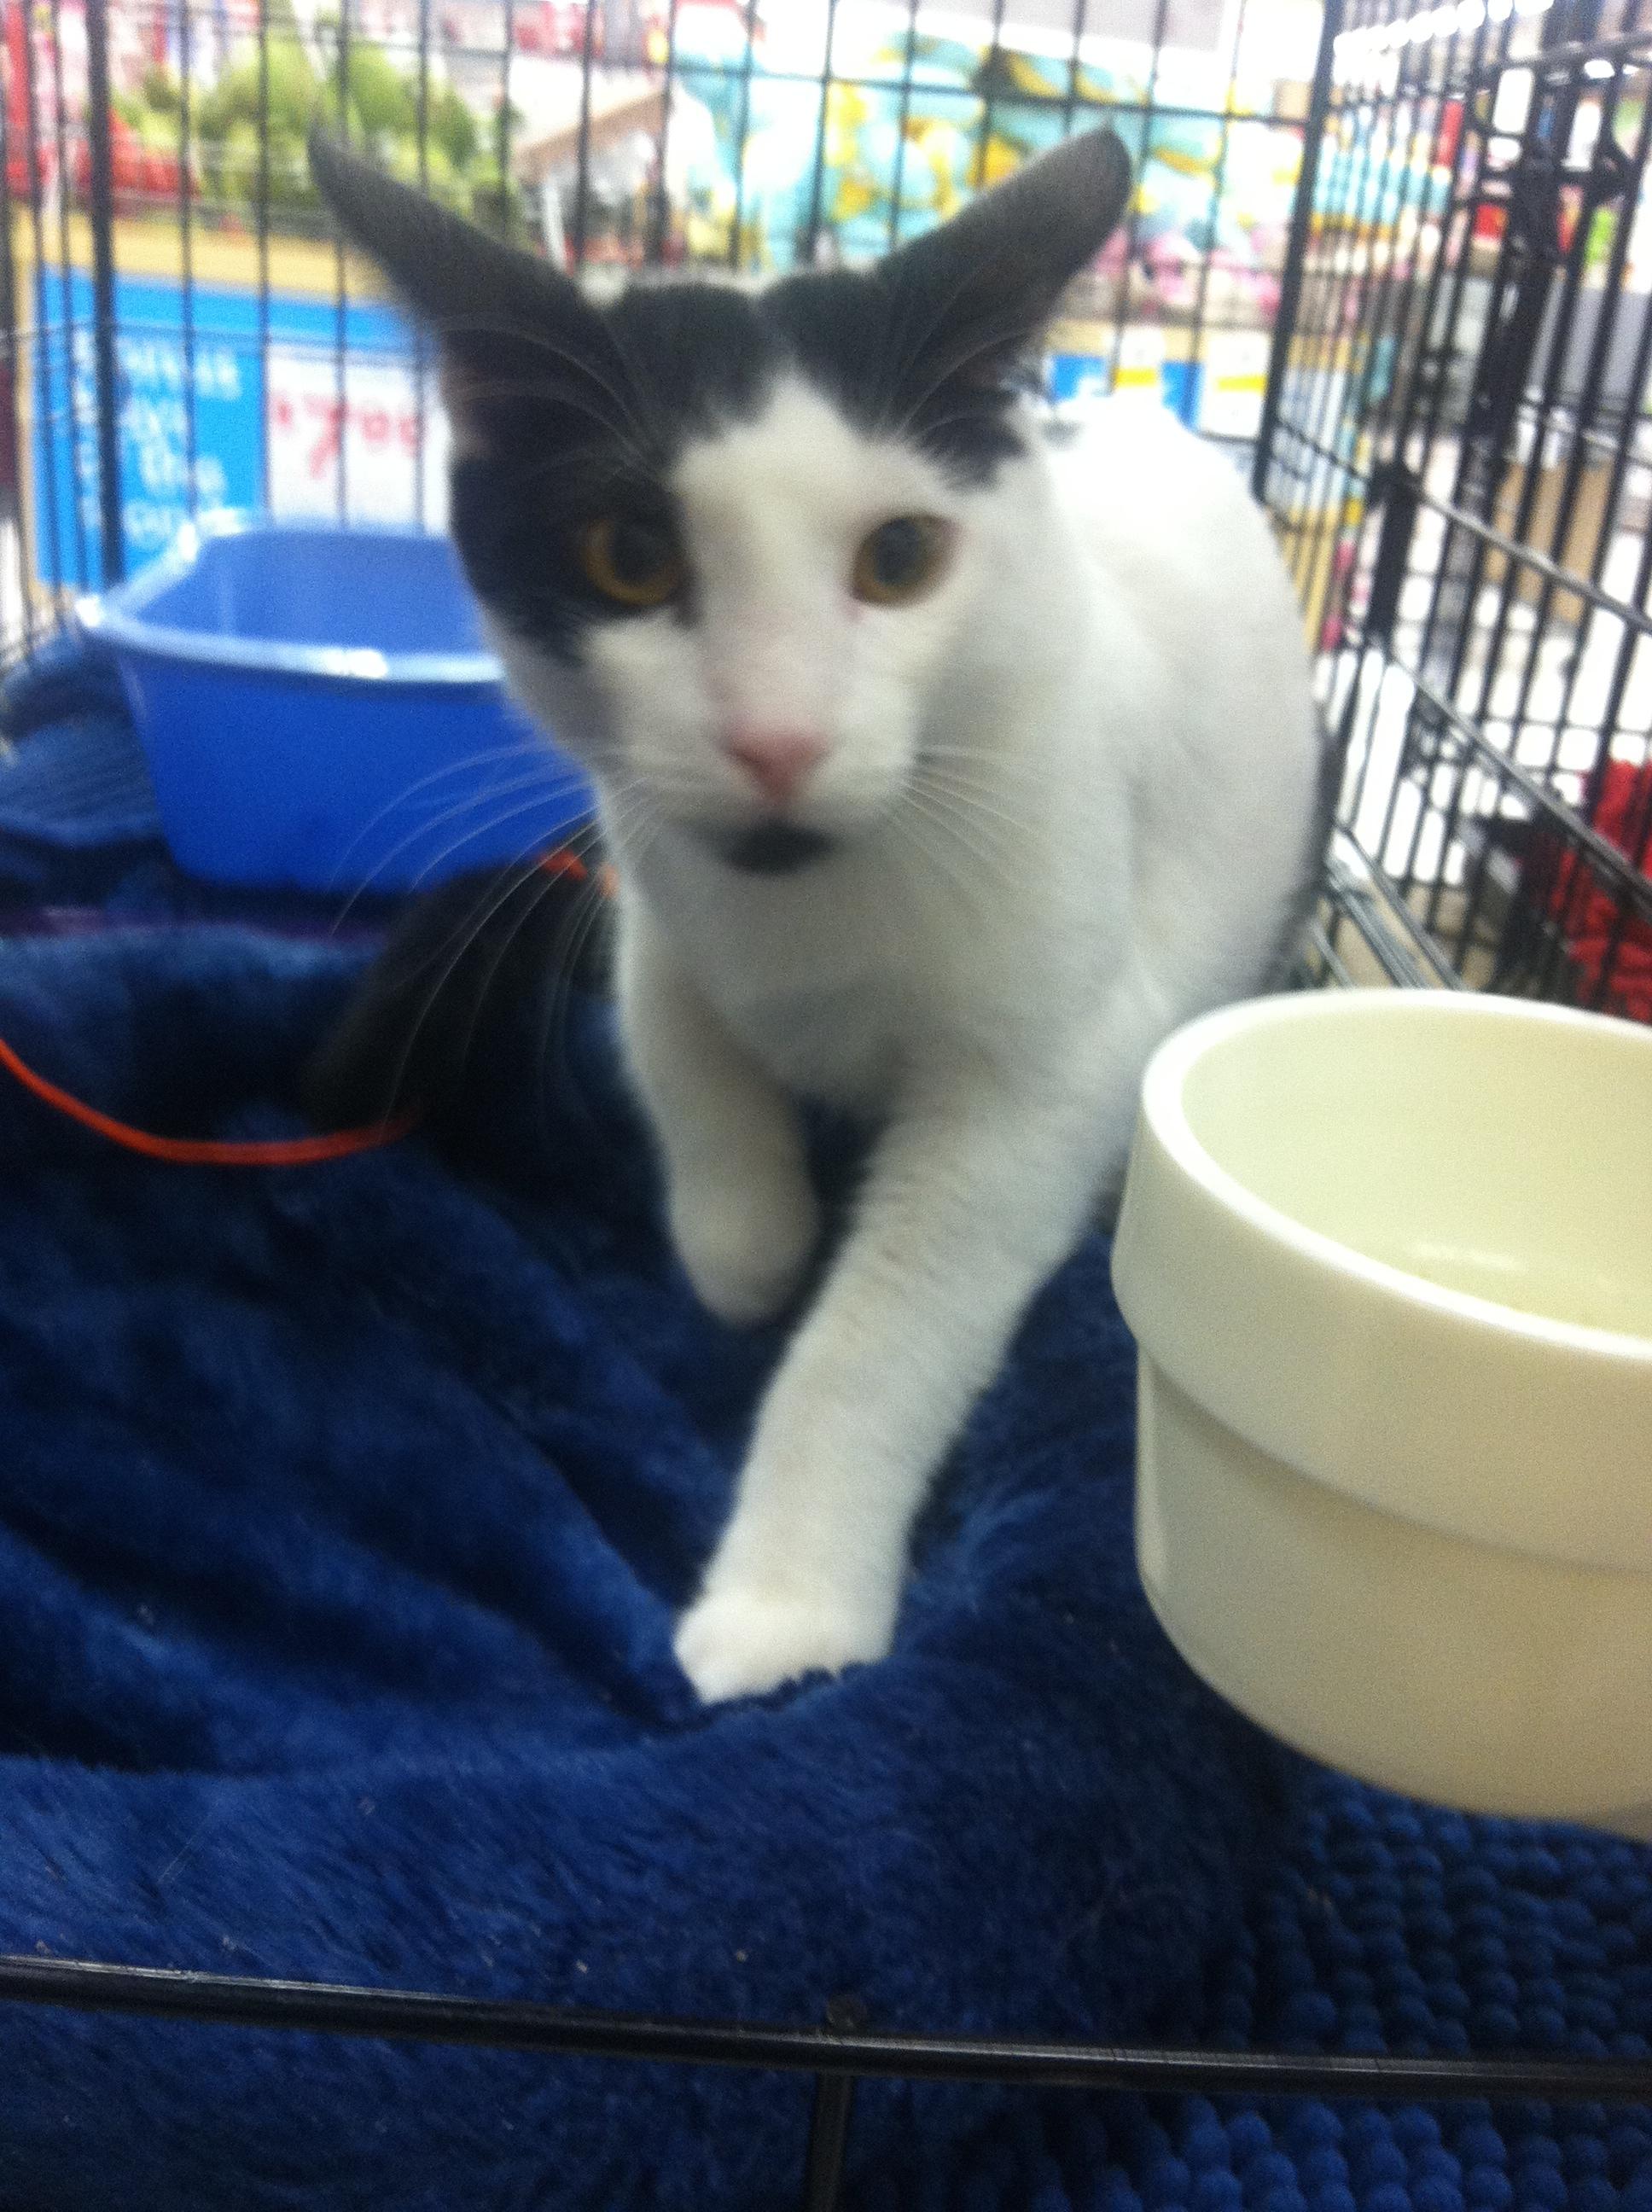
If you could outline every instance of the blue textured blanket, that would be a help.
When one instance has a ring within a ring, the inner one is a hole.
[[[459,1176],[419,1144],[323,1169],[256,1173],[155,1168],[107,1151],[0,1082],[0,1948],[805,2021],[851,1989],[883,2020],[937,2027],[1019,2027],[1327,2049],[1647,2051],[1652,2034],[1652,1854],[1622,1843],[1430,1813],[1271,1757],[1193,1686],[1146,1619],[1128,1545],[1130,1357],[1094,1244],[1049,1289],[974,1425],[930,1525],[897,1655],[884,1668],[705,1719],[669,1661],[668,1622],[711,1535],[774,1339],[729,1336],[698,1314],[659,1243],[645,1158],[587,1009],[543,1084],[501,1062]],[[795,2195],[807,2100],[799,2081],[371,2045],[0,2008],[0,2212],[255,2212],[296,2206],[416,2212],[787,2206]],[[1581,2109],[1164,2106],[890,2087],[862,2092],[853,2139],[851,2204],[866,2212],[1652,2212],[1652,2114]],[[81,1094],[163,1129],[265,1134],[296,1126],[281,1101],[354,972],[341,955],[194,925],[0,945],[0,1033]],[[0,787],[0,896],[27,927],[62,904],[186,915],[214,904],[167,871],[117,714],[41,732]]]
[[[1131,1353],[1093,1243],[1042,1300],[1011,1370],[981,1408],[928,1529],[896,1656],[884,1667],[707,1717],[671,1660],[669,1628],[722,1514],[744,1423],[778,1340],[729,1334],[698,1311],[658,1237],[650,1174],[598,1036],[562,1056],[560,1085],[501,1096],[497,1157],[535,1191],[454,1177],[420,1144],[308,1170],[181,1170],[128,1158],[9,1087],[0,1092],[0,1944],[8,1948],[806,2022],[851,1990],[884,2022],[1134,2033],[1189,1997],[1213,1945],[1236,1925],[1272,1763],[1169,1654],[1135,1585],[1129,1533]],[[328,2045],[14,2013],[0,2014],[0,2203],[73,2206],[191,2204],[614,2205],[651,2172],[653,2203],[762,2205],[799,2156],[799,2084]],[[69,1088],[150,1127],[264,1133],[290,1122],[274,1100],[339,1000],[343,959],[226,931],[141,931],[0,952],[0,1035]],[[869,2160],[930,2136],[936,2156],[977,2100],[871,2097],[857,2138]]]

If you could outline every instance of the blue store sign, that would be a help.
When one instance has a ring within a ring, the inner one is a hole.
[[[268,307],[270,355],[261,353],[258,296],[242,289],[196,287],[190,295],[191,326],[186,338],[182,286],[163,279],[117,278],[116,305],[123,525],[128,567],[135,568],[167,547],[192,511],[262,505],[272,396],[282,422],[305,406],[339,443],[338,403],[328,398],[338,323],[333,301],[272,293]],[[92,283],[87,271],[70,270],[67,289],[68,343],[58,314],[65,306],[61,272],[46,270],[45,290],[55,322],[36,349],[32,399],[34,567],[42,584],[97,589],[102,580]],[[405,329],[390,310],[370,302],[346,306],[344,336],[352,375],[384,376],[408,353]],[[299,488],[287,502],[278,477],[288,463],[271,455],[270,506],[290,504],[311,512],[325,504],[333,480]],[[385,408],[382,398],[363,415],[370,433]],[[195,415],[192,493],[189,398]]]

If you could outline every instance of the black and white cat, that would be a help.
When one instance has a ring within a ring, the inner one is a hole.
[[[871,270],[802,274],[760,290],[687,281],[636,286],[604,310],[543,261],[505,248],[330,143],[312,149],[317,175],[348,237],[373,257],[439,340],[452,435],[452,528],[514,690],[592,775],[618,873],[618,985],[623,1047],[665,1156],[672,1237],[701,1299],[733,1323],[782,1310],[810,1267],[818,1224],[793,1102],[817,1098],[867,1118],[878,1132],[850,1230],[762,1404],[728,1527],[676,1640],[681,1664],[707,1701],[879,1657],[890,1645],[912,1523],[942,1459],[1029,1302],[1118,1182],[1145,1059],[1175,1024],[1263,983],[1285,946],[1315,863],[1320,758],[1298,613],[1266,526],[1230,464],[1151,409],[1103,409],[1082,441],[1049,446],[1024,395],[1025,373],[1062,288],[1099,250],[1126,204],[1130,166],[1114,137],[1078,136]]]

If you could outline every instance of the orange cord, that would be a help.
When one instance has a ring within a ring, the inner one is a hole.
[[[591,872],[586,862],[576,854],[567,848],[558,848],[546,854],[537,864],[539,870],[549,874],[568,876],[581,883],[590,878]],[[602,863],[597,872],[597,880],[603,895],[611,896],[616,887],[616,877],[611,864]]]
[[[134,1128],[81,1102],[33,1070],[0,1038],[0,1065],[37,1098],[87,1128],[132,1152],[172,1164],[236,1166],[298,1166],[347,1157],[392,1143],[409,1133],[418,1117],[410,1114],[363,1128],[289,1139],[238,1141],[167,1138]]]
[[[420,1116],[413,1111],[366,1127],[290,1139],[244,1141],[166,1138],[133,1127],[82,1102],[29,1067],[1,1037],[0,1065],[39,1100],[94,1133],[134,1153],[174,1164],[275,1167],[305,1166],[361,1153],[398,1141],[416,1126]],[[547,853],[537,865],[544,872],[587,881],[592,872],[577,854],[562,847]],[[596,873],[603,894],[611,896],[615,878],[610,866],[604,863]]]

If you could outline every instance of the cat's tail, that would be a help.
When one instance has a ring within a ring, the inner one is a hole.
[[[531,1023],[549,1027],[559,994],[604,988],[608,964],[604,868],[589,836],[539,860],[458,876],[410,904],[303,1074],[301,1096],[307,1113],[321,1127],[360,1127],[413,1113],[439,1129],[458,1112],[502,1035],[518,1036]]]

